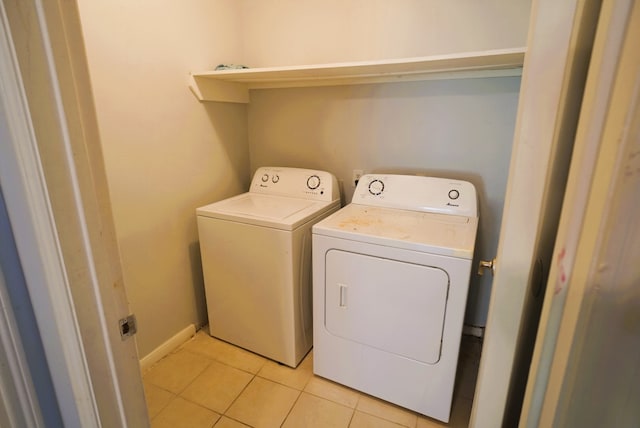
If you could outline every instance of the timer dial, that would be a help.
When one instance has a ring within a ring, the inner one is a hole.
[[[318,175],[313,175],[307,178],[307,187],[312,190],[313,190],[317,189],[320,185],[321,181]]]
[[[368,189],[371,194],[374,195],[380,195],[384,190],[384,184],[381,180],[375,179],[369,183]]]

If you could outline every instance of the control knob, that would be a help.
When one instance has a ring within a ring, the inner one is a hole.
[[[369,183],[368,189],[371,194],[374,195],[380,195],[384,190],[384,184],[381,180],[377,179],[375,179]]]
[[[317,189],[320,185],[321,181],[319,176],[317,175],[313,175],[307,178],[307,187],[312,190],[313,190]]]

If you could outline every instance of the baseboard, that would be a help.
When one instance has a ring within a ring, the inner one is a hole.
[[[483,327],[474,326],[470,325],[464,325],[463,328],[462,334],[467,335],[474,336],[479,338],[483,338],[485,328]]]
[[[143,373],[161,359],[170,353],[195,335],[196,331],[194,324],[191,324],[182,330],[141,359],[140,364],[141,372]]]

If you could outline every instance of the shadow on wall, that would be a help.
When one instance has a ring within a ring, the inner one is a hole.
[[[243,192],[248,189],[251,177],[247,125],[247,108],[246,104],[206,102],[201,104],[205,110],[212,128],[213,141],[205,142],[211,145],[210,151],[214,180],[210,187],[213,194],[213,199],[204,200],[203,204],[211,203]]]
[[[192,278],[193,280],[192,285],[194,289],[195,304],[197,313],[197,320],[204,320],[202,325],[206,324],[208,318],[205,294],[203,273],[200,248],[199,241],[196,241],[189,244],[188,248]],[[195,327],[200,329],[201,325]]]

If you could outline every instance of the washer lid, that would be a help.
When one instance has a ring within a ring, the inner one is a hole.
[[[330,209],[339,205],[339,201],[328,202],[271,195],[266,195],[249,192],[198,208],[196,212],[198,216],[232,221],[287,230],[292,230],[314,217]]]
[[[431,213],[355,204],[351,204],[312,226],[314,234],[413,250],[429,253],[468,259],[473,257],[478,221],[477,217],[470,217]]]

